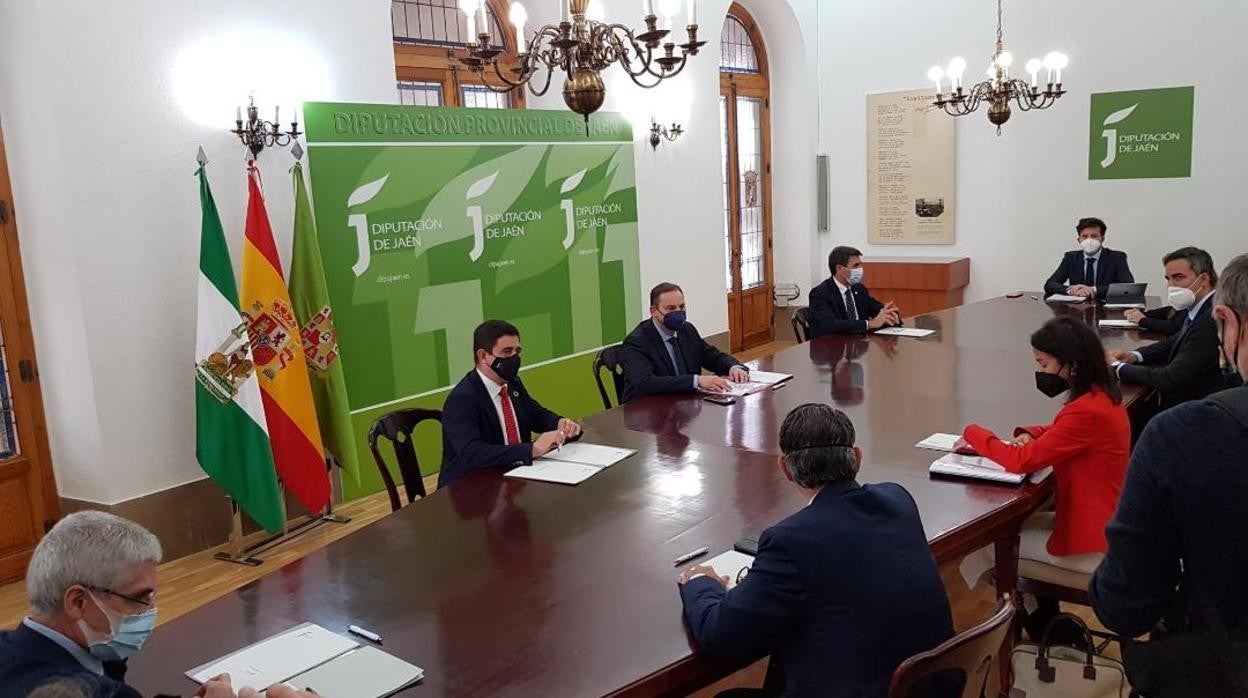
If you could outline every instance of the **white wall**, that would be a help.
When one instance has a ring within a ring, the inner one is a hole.
[[[394,101],[389,0],[275,0],[261,4],[170,3],[159,0],[129,0],[125,3],[13,0],[0,8],[0,113],[5,131],[57,482],[63,496],[111,504],[204,477],[195,460],[192,356],[200,221],[194,158],[198,144],[208,152],[210,177],[235,259],[239,259],[245,198],[242,147],[231,133],[234,109],[255,85],[255,76],[207,74],[192,91],[209,89],[219,80],[237,80],[237,94],[212,125],[199,125],[179,106],[174,68],[181,50],[218,35],[296,37],[314,54],[324,55],[326,93],[307,98],[356,101]],[[270,152],[260,158],[279,248],[288,249],[291,220],[289,154]],[[298,77],[299,61],[276,61],[252,67],[288,81]],[[257,95],[269,115],[273,106]],[[225,55],[222,67],[238,57]]]
[[[823,4],[820,39],[822,59],[820,150],[834,157],[831,193],[834,233],[822,237],[823,258],[836,243],[855,244],[869,254],[961,254],[973,259],[968,302],[1015,289],[1039,289],[1066,249],[1073,249],[1073,224],[1080,216],[1097,215],[1109,224],[1109,245],[1127,251],[1137,279],[1150,282],[1150,293],[1164,291],[1160,259],[1165,252],[1190,243],[1207,248],[1219,266],[1248,247],[1237,209],[1243,195],[1242,166],[1248,147],[1240,136],[1245,102],[1238,85],[1247,53],[1241,34],[1248,21],[1248,4],[1159,0],[1005,2],[1005,40],[1018,62],[1056,48],[1072,59],[1064,79],[1070,93],[1049,110],[1023,114],[1016,111],[999,138],[982,113],[959,118],[957,138],[957,243],[953,246],[871,246],[866,244],[866,199],[865,94],[925,87],[927,68],[959,54],[968,60],[967,80],[978,80],[991,54],[996,14],[991,2],[924,3],[902,0],[842,0]],[[1186,85],[1196,85],[1192,178],[1165,180],[1088,181],[1087,170],[1090,93]]]

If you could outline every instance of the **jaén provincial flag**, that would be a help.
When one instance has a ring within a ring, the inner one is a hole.
[[[284,278],[260,184],[258,171],[253,161],[248,168],[248,199],[242,269],[241,311],[247,320],[256,372],[259,378],[265,413],[277,472],[286,489],[296,496],[309,513],[320,513],[329,501],[330,485],[323,454],[323,449],[299,327]]]

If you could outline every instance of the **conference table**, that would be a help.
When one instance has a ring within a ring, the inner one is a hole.
[[[794,374],[783,386],[744,397],[729,406],[709,403],[694,395],[647,397],[585,418],[585,441],[634,448],[638,453],[573,487],[509,478],[499,471],[477,472],[330,545],[162,626],[130,666],[129,681],[146,695],[194,693],[184,671],[308,620],[340,633],[353,623],[383,637],[383,649],[425,669],[425,679],[403,696],[681,696],[736,670],[699,655],[683,623],[673,560],[704,545],[717,555],[745,534],[755,534],[801,508],[806,501],[778,470],[778,428],[787,411],[804,402],[830,403],[852,417],[864,455],[859,482],[899,482],[915,497],[934,557],[945,563],[985,545],[997,546],[999,588],[1013,589],[1019,527],[1052,496],[1053,481],[1015,486],[931,478],[927,470],[938,454],[914,446],[933,432],[956,432],[972,421],[1008,434],[1015,425],[1048,423],[1061,405],[1035,391],[1028,335],[1054,314],[1073,314],[1089,321],[1121,315],[1092,306],[1051,307],[1030,293],[908,318],[907,326],[936,330],[926,338],[859,336],[819,338],[753,362],[756,368]],[[1138,332],[1101,331],[1108,349],[1131,349],[1147,341]]]

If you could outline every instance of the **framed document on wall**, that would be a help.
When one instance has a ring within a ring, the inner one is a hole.
[[[945,245],[954,243],[956,202],[955,137],[955,120],[931,105],[936,96],[929,90],[916,90],[867,95],[867,179],[868,241],[872,244],[912,245],[917,244]]]

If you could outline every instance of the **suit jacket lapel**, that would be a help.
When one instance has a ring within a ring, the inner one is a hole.
[[[652,346],[651,350],[652,356],[652,361],[657,360],[659,365],[664,366],[665,372],[661,375],[672,376],[677,375],[675,368],[672,365],[672,360],[667,350],[667,346],[664,337],[655,326],[652,319],[647,319],[643,330],[650,339]]]
[[[849,319],[848,310],[844,302],[844,298],[834,280],[830,279],[828,282],[830,291],[835,303],[840,306],[842,319]]]
[[[492,443],[502,444],[506,442],[499,419],[499,415],[494,403],[494,397],[487,388],[480,375],[474,370],[469,378],[473,382],[475,392],[478,398],[478,405],[482,420],[487,426],[488,431],[486,435]]]
[[[1179,349],[1186,340],[1195,324],[1202,319],[1207,310],[1211,312],[1210,305],[1213,302],[1209,299],[1200,309],[1197,314],[1190,322],[1186,322],[1186,325],[1177,337],[1171,348],[1169,359],[1172,359],[1178,353]]]

